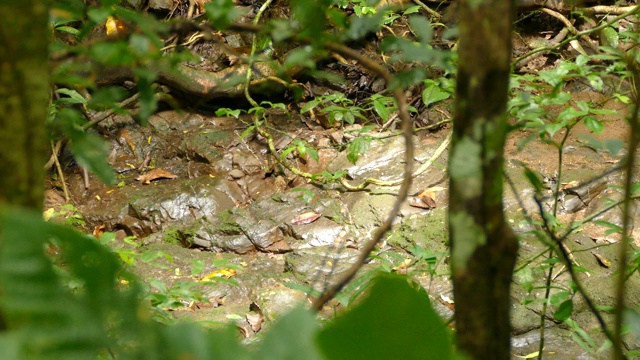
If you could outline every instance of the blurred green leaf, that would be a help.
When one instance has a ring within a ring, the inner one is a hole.
[[[232,0],[213,0],[205,4],[206,15],[210,21],[211,25],[216,29],[223,30],[227,28],[243,14],[242,10],[236,7]]]
[[[347,146],[347,158],[351,163],[355,164],[361,155],[363,155],[370,147],[372,139],[370,136],[363,136],[353,139]]]
[[[319,360],[323,359],[316,343],[315,339],[320,327],[313,313],[301,304],[275,322],[265,336],[258,351],[254,354],[253,359],[259,359],[270,360],[274,359],[285,360],[295,360],[299,359],[312,360]]]
[[[452,346],[451,335],[441,319],[432,308],[428,295],[423,289],[414,284],[410,285],[406,277],[388,274],[384,274],[375,279],[368,297],[350,311],[340,315],[323,329],[318,337],[318,341],[326,357],[333,360],[348,359],[424,359],[447,360],[452,358]]]
[[[573,311],[573,301],[570,299],[561,303],[557,309],[554,313],[554,318],[559,321],[563,321],[569,318],[571,315]]]
[[[585,120],[585,126],[590,130],[597,134],[600,134],[604,129],[604,125],[600,121],[595,118],[591,116],[586,116],[584,122]]]
[[[432,80],[424,80],[425,88],[422,94],[422,99],[425,106],[427,107],[432,104],[449,98],[452,95],[440,89],[439,84]]]

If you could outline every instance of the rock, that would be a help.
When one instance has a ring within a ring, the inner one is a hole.
[[[285,254],[285,269],[293,275],[299,282],[310,285],[317,290],[322,291],[326,285],[330,284],[348,269],[357,259],[359,255],[359,251],[348,248],[339,248],[335,246],[324,246],[294,250],[292,253]]]
[[[174,7],[174,3],[173,0],[149,0],[149,8],[155,10],[170,10]]]
[[[232,160],[232,164],[236,167],[242,170],[245,174],[250,175],[258,173],[263,169],[264,165],[263,161],[253,154],[252,153],[238,150],[233,153]]]
[[[229,172],[229,176],[234,179],[239,179],[243,177],[244,176],[244,172],[242,170],[238,169],[234,169]]]

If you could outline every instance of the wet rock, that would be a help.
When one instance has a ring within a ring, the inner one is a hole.
[[[304,248],[298,249],[291,253],[285,254],[285,269],[293,275],[298,281],[311,286],[320,291],[330,284],[348,269],[357,259],[359,255],[359,251],[348,248],[341,248],[334,246],[321,246],[323,247]]]
[[[180,145],[178,156],[185,157],[191,160],[212,164],[223,158],[223,154],[220,148],[215,146],[229,141],[230,135],[228,131],[220,130],[211,130],[209,131],[204,131],[189,135],[185,137]]]
[[[105,225],[107,230],[122,229],[139,237],[145,237],[162,229],[173,223],[188,224],[202,218],[210,217],[224,210],[234,206],[235,202],[227,193],[216,188],[220,182],[214,179],[202,177],[193,181],[167,181],[149,186],[126,186],[120,189],[116,189],[98,199],[94,198],[86,202],[81,208],[89,225]]]
[[[341,170],[346,171],[352,179],[362,179],[368,177],[374,177],[383,180],[397,179],[402,173],[402,162],[397,160],[402,158],[404,151],[404,140],[400,137],[383,140],[373,140],[371,143],[371,148],[359,158],[355,165],[350,163],[345,153],[340,154],[337,158],[328,165],[329,171],[337,171]]]
[[[234,179],[239,179],[243,177],[244,176],[244,172],[242,170],[238,169],[234,169],[229,172],[229,176]]]
[[[335,199],[324,197],[319,192],[316,199],[309,204],[305,203],[300,197],[299,192],[291,191],[284,194],[276,194],[270,197],[260,199],[244,209],[234,208],[219,214],[197,232],[195,242],[200,246],[216,251],[230,251],[238,253],[244,253],[254,250],[272,252],[289,251],[293,248],[315,246],[326,244],[332,244],[344,230],[344,219],[342,215],[342,207]],[[291,221],[296,215],[310,210],[323,214],[322,218],[311,224],[303,225],[291,225]]]
[[[149,8],[155,10],[170,10],[173,8],[174,4],[173,5],[173,0],[149,0]]]
[[[285,313],[300,304],[307,302],[307,295],[300,291],[291,289],[278,282],[272,280],[270,281],[264,282],[257,287],[253,297],[260,307],[268,320],[272,320]]]
[[[605,190],[602,196],[591,203],[587,210],[587,215],[597,215],[593,221],[604,221],[619,227],[623,227],[623,204],[612,207],[614,204],[623,200],[623,195],[619,189],[610,188]],[[610,228],[592,222],[588,222],[583,228],[587,235],[598,244],[616,243],[621,239],[621,235],[616,232],[606,234]],[[638,200],[632,200],[631,207],[631,212],[632,216],[630,224],[630,230],[633,233],[635,225],[640,219],[638,212]],[[607,209],[607,212],[602,212]]]
[[[255,155],[249,152],[244,151],[240,150],[233,151],[232,160],[233,166],[234,166],[242,170],[245,174],[250,175],[259,173],[263,168],[266,163]]]

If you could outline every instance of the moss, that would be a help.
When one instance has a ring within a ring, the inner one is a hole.
[[[220,213],[216,216],[219,220],[215,227],[216,232],[219,232],[226,235],[234,235],[241,234],[242,230],[241,226],[237,223],[236,218],[238,216],[233,209],[229,209]]]
[[[405,250],[410,250],[414,245],[422,248],[429,249],[433,252],[442,252],[446,250],[445,248],[448,243],[448,233],[445,219],[446,217],[446,208],[437,209],[425,216],[413,216],[405,218],[402,224],[393,230],[387,241],[391,246]]]
[[[181,229],[175,225],[170,226],[170,227],[163,231],[162,240],[163,244],[179,245],[188,248],[192,246],[194,237],[199,225],[195,223],[183,229]]]

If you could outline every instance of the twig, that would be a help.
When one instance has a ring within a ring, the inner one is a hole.
[[[356,262],[338,279],[334,285],[326,289],[313,303],[311,308],[317,312],[344,287],[347,283],[351,281],[359,269],[364,263],[376,245],[390,228],[394,218],[407,196],[411,184],[412,176],[414,150],[413,139],[413,131],[405,94],[402,88],[397,87],[391,91],[398,105],[398,112],[400,117],[403,136],[405,141],[404,177],[392,209],[385,220],[378,228],[369,242],[364,245]],[[340,44],[326,42],[321,45],[326,49],[358,62],[369,70],[380,76],[388,86],[391,82],[394,76],[378,63],[363,55],[359,52]],[[229,27],[235,31],[260,32],[263,27],[253,24],[234,24]],[[309,39],[299,38],[298,40],[307,43],[313,43],[315,39]],[[275,150],[272,141],[269,146],[271,151]],[[257,131],[267,133],[260,127],[256,127]]]
[[[60,149],[56,150],[56,146],[57,144],[59,148],[59,142],[58,142],[54,145],[53,141],[51,141],[52,157],[56,166],[57,171],[60,182],[61,182],[64,195],[66,204],[70,202],[70,198],[63,171],[58,158],[57,153]]]
[[[547,219],[543,215],[542,219],[544,228],[555,245],[554,247],[554,251],[559,254],[564,263],[577,290],[577,292],[581,294],[587,306],[596,318],[600,327],[609,341],[614,342],[614,335],[612,334],[602,316],[595,305],[593,301],[588,295],[584,287],[579,279],[571,262],[571,260],[564,247],[560,246],[561,240],[557,237],[555,235],[551,229]],[[544,213],[542,202],[537,199],[536,200],[540,213]]]
[[[82,126],[82,130],[86,130],[95,125],[101,122],[116,113],[116,109],[109,109],[97,114],[87,123]],[[137,93],[121,102],[118,106],[122,108],[127,108],[134,104],[139,98],[139,93]]]
[[[430,8],[420,0],[412,0],[415,4],[419,5],[422,9],[429,13],[436,21],[438,21],[442,18],[441,14]]]
[[[578,32],[571,22],[562,14],[556,11],[546,8],[540,10],[554,17],[563,23],[568,30],[573,34],[577,34]],[[589,45],[592,50],[597,51],[597,45],[594,45],[590,38],[589,39],[586,35],[581,37]]]
[[[325,303],[331,299],[348,283],[352,280],[357,272],[365,262],[371,252],[389,229],[402,204],[406,198],[411,184],[414,152],[413,137],[413,130],[408,110],[408,106],[404,92],[402,88],[396,87],[393,91],[393,95],[398,105],[398,112],[400,117],[403,134],[405,141],[405,156],[404,177],[395,202],[392,209],[388,214],[384,222],[381,224],[373,235],[371,240],[363,246],[355,263],[338,279],[334,285],[327,288],[318,298],[313,301],[311,308],[315,311],[321,310]],[[355,60],[384,79],[387,85],[391,82],[393,75],[376,62],[362,55],[358,52],[343,45],[331,43],[325,43],[324,47],[345,57]]]
[[[633,15],[640,10],[640,5],[636,5],[626,12],[600,25],[590,29],[579,32],[552,46],[546,46],[535,49],[515,59],[512,63],[512,68],[516,68],[519,62],[528,57],[534,54],[544,51],[551,51],[561,47],[569,43],[570,42],[579,38],[601,30],[607,27],[628,16]]]

